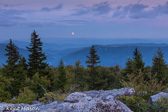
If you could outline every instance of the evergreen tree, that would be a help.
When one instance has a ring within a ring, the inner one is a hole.
[[[17,63],[16,67],[14,71],[14,77],[15,75],[14,80],[15,81],[11,84],[16,85],[14,86],[15,90],[15,95],[18,95],[19,94],[19,90],[24,88],[25,84],[25,82],[27,74],[27,66],[26,61],[24,57],[21,57],[19,60],[18,65]]]
[[[96,54],[97,52],[94,47],[93,44],[90,50],[90,54],[89,52],[90,56],[87,56],[88,60],[85,62],[89,65],[86,66],[93,69],[98,66],[96,65],[101,62],[98,60],[101,58]]]
[[[31,34],[31,40],[30,47],[27,47],[28,51],[32,54],[29,55],[28,64],[29,65],[28,68],[28,77],[30,77],[30,78],[37,72],[39,72],[40,75],[47,75],[48,73],[49,72],[45,69],[49,66],[48,65],[46,62],[44,62],[46,59],[45,53],[42,52],[42,45],[43,43],[41,42],[41,38],[39,38],[39,34],[38,36],[35,31]]]
[[[74,69],[74,84],[78,84],[81,86],[79,87],[84,87],[85,85],[84,71],[84,68],[81,64],[80,66],[81,62],[79,59],[75,64]]]
[[[159,48],[157,52],[157,54],[155,54],[155,55],[152,60],[153,60],[152,71],[152,75],[156,75],[156,78],[160,81],[165,81],[166,79],[165,80],[166,75],[165,77],[166,73],[165,75],[166,68],[166,64],[163,58],[164,57],[161,49]]]
[[[100,76],[98,75],[97,66],[98,68],[97,64],[101,62],[99,61],[100,57],[96,54],[97,52],[94,47],[93,44],[90,50],[90,54],[89,52],[90,56],[87,56],[88,60],[86,60],[86,62],[88,65],[86,66],[90,68],[89,76],[88,77],[88,81],[89,89],[95,89],[98,84],[99,80],[100,80]]]
[[[29,83],[29,86],[28,86],[32,91],[33,89],[33,92],[38,94],[38,98],[42,97],[46,92],[47,94],[47,92],[49,89],[51,85],[50,79],[49,81],[47,78],[47,76],[40,76],[38,72],[36,73],[35,74],[32,78],[32,80],[30,80],[26,83]]]
[[[21,57],[18,64],[20,66],[22,66],[24,71],[27,71],[28,69],[27,61],[26,61],[25,57],[21,56]]]
[[[133,60],[130,58],[128,58],[126,64],[126,66],[124,70],[125,70],[124,73],[125,77],[128,73],[129,74],[133,73]]]
[[[5,49],[7,53],[4,55],[8,57],[7,61],[5,62],[8,64],[4,65],[3,64],[4,68],[2,70],[3,75],[7,78],[11,78],[14,80],[11,83],[11,84],[8,89],[8,90],[12,95],[13,96],[17,95],[19,90],[20,84],[20,79],[19,81],[18,77],[22,77],[22,75],[20,74],[16,74],[17,64],[20,57],[19,53],[18,48],[12,41],[12,40],[11,38],[9,44],[7,44]]]
[[[3,64],[4,68],[3,69],[3,75],[4,75],[9,78],[13,78],[14,71],[17,65],[17,63],[20,57],[19,53],[18,48],[12,41],[12,39],[10,39],[10,41],[6,46],[5,51],[8,52],[4,55],[8,57],[6,58],[8,58],[6,62],[8,64],[6,65]]]
[[[136,48],[134,52],[133,53],[134,57],[133,58],[133,67],[134,73],[138,74],[141,70],[143,73],[144,68],[144,64],[146,63],[143,62],[141,53],[139,52],[137,48]]]
[[[61,89],[63,93],[65,90],[65,85],[67,84],[67,80],[66,73],[64,65],[62,58],[61,60],[58,67],[58,75],[56,81],[55,80],[56,85],[56,89]]]

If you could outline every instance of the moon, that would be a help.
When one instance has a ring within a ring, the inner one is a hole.
[[[72,36],[73,35],[76,33],[72,32]]]

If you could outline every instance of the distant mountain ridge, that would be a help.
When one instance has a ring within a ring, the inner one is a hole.
[[[139,49],[143,56],[143,61],[144,61],[146,66],[149,65],[151,66],[152,64],[152,59],[159,47],[163,50],[165,62],[166,61],[168,60],[168,44],[164,44],[144,43],[137,43],[135,44],[116,44],[106,45],[96,44],[95,47],[96,51],[97,49],[97,53],[100,57],[100,61],[101,61],[100,65],[105,66],[113,66],[118,65],[122,68],[124,68],[128,57],[132,57],[133,56],[133,52],[136,47]],[[90,47],[92,46],[84,47],[74,45],[77,47],[71,46],[67,48],[66,45],[62,45],[52,44],[46,43],[49,45],[45,45],[45,42],[43,48],[45,53],[47,56],[47,61],[50,65],[57,66],[61,58],[62,58],[66,66],[67,65],[74,65],[76,61],[80,60],[83,63],[80,63],[86,67],[85,61],[87,60],[86,56],[89,55]],[[5,47],[6,43],[0,43],[0,65],[1,67],[3,62],[4,64],[7,58],[3,55],[7,52],[5,52]],[[20,42],[16,42],[14,41],[15,44],[19,46],[19,50],[21,55],[25,56],[27,58],[29,53],[26,49],[25,46],[25,43],[20,44]],[[27,43],[26,45],[28,45],[28,41]]]
[[[146,66],[149,65],[151,66],[152,64],[152,59],[155,54],[160,46],[161,50],[163,50],[165,62],[166,61],[168,60],[168,44],[150,44],[148,47],[147,44],[136,44],[132,45],[126,44],[124,45],[95,45],[95,49],[97,50],[97,53],[100,57],[101,64],[99,65],[106,66],[113,66],[118,65],[122,68],[125,67],[125,63],[127,62],[127,58],[131,57],[132,59],[133,55],[133,52],[136,47],[139,49],[142,54],[143,58],[143,62],[144,61]],[[71,52],[64,56],[63,55],[63,59],[66,65],[67,64],[73,64],[78,60],[80,60],[82,63],[82,65],[86,66],[85,61],[87,59],[86,56],[90,54],[89,53],[90,47],[88,47],[75,51]]]

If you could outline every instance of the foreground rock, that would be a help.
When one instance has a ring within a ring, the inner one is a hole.
[[[154,105],[156,101],[160,99],[161,97],[166,98],[168,98],[168,93],[160,92],[162,93],[155,94],[157,95],[150,96],[149,103],[153,105]]]
[[[127,106],[118,100],[116,98],[120,96],[132,96],[135,94],[135,90],[132,88],[124,88],[120,89],[117,89],[105,91],[101,90],[99,91],[95,91],[77,92],[73,93],[66,97],[65,101],[56,101],[49,104],[43,104],[39,103],[31,105],[25,104],[14,104],[0,103],[0,106],[1,112],[4,110],[8,110],[10,106],[12,111],[13,108],[13,112],[15,111],[22,112],[28,111],[37,112],[132,112]]]

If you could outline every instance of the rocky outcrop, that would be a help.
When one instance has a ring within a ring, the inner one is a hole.
[[[90,91],[88,91],[82,92],[88,96],[92,97],[93,98],[101,98],[111,95],[109,96],[114,96],[116,98],[122,96],[133,96],[135,94],[135,90],[132,88],[123,88],[119,89],[116,89],[104,91],[105,90],[94,91],[96,90]]]
[[[168,98],[168,93],[161,92],[155,95],[151,96],[150,95],[149,103],[153,105],[154,105],[156,101],[160,99],[161,97],[166,98]]]
[[[117,97],[122,96],[132,96],[135,94],[135,90],[132,88],[124,88],[120,89],[117,89],[105,91],[101,90],[99,91],[95,91],[77,92],[71,94],[63,101],[56,101],[49,104],[42,104],[39,102],[38,104],[38,102],[32,105],[24,104],[14,104],[0,103],[0,107],[1,111],[6,110],[8,110],[10,106],[12,111],[13,108],[13,112],[15,111],[22,112],[28,111],[35,112],[132,112],[127,106],[117,99]]]

